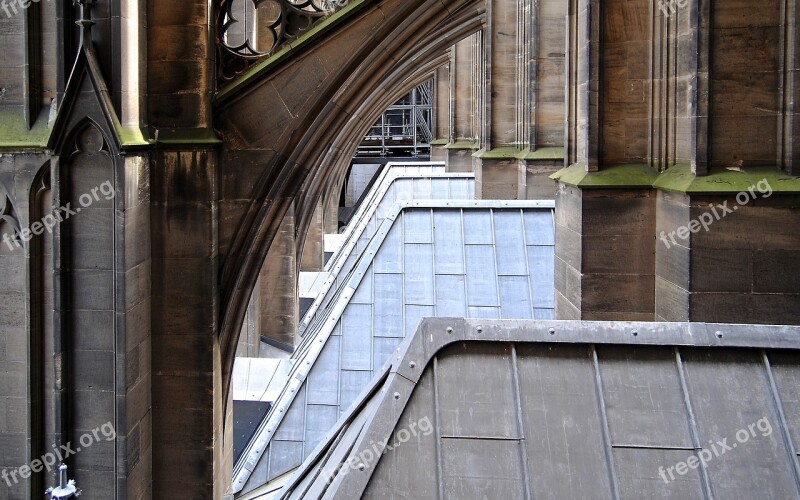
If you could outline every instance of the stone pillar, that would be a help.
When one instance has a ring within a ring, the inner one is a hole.
[[[556,196],[556,318],[563,319],[633,321],[652,321],[654,317],[654,258],[655,192],[646,182],[639,189],[607,187],[587,188],[561,181]]]
[[[528,0],[493,0],[490,7],[483,49],[485,100],[481,109],[480,150],[474,154],[477,197],[488,199],[554,198],[554,189],[548,177],[563,166],[564,131],[563,126],[564,102],[564,50],[566,3],[553,1],[535,2]]]
[[[323,229],[325,234],[338,234],[339,232],[338,222],[339,218],[339,206],[341,198],[341,193],[344,182],[343,175],[325,195],[324,200]]]
[[[650,48],[650,3],[646,0],[619,1],[571,0],[568,21],[568,100],[567,155],[570,166],[557,173],[556,278],[557,301],[556,314],[558,318],[610,320],[654,320],[654,264],[655,192],[653,186],[657,173],[648,166],[649,150],[649,105],[652,101],[647,53]]]
[[[738,173],[728,176],[725,183],[709,183],[709,187],[716,190],[725,185],[729,192],[696,192],[688,194],[677,190],[677,186],[663,184],[672,190],[663,189],[658,192],[655,254],[656,258],[655,307],[656,321],[692,321],[737,323],[800,324],[800,268],[796,263],[800,250],[800,233],[785,230],[800,222],[800,194],[800,179],[790,180],[774,171],[764,173],[762,177]]]
[[[255,286],[250,300],[242,327],[237,348],[236,357],[254,358],[259,357],[259,353],[261,341],[261,327],[260,323],[261,315],[261,295],[260,297],[261,284],[260,279]]]
[[[324,197],[321,197],[315,210],[306,235],[301,255],[301,263],[300,270],[305,271],[318,272],[323,270],[325,264],[324,247]]]
[[[451,50],[450,77],[451,121],[450,142],[445,147],[447,152],[446,156],[447,170],[451,172],[469,172],[473,171],[472,162],[472,154],[477,148],[477,104],[479,100],[479,82],[481,59],[480,55],[481,33],[477,33],[457,43]]]
[[[161,152],[154,157],[151,215],[153,259],[152,268],[152,378],[153,490],[157,496],[209,498],[215,486],[215,435],[222,423],[221,396],[215,389],[214,353],[220,351],[216,342],[217,298],[213,277],[217,270],[214,197],[215,151]],[[213,406],[208,403],[211,394],[219,395]],[[184,179],[192,179],[192,188],[187,190]],[[218,471],[217,481],[224,480],[224,471]]]
[[[213,23],[208,3],[202,0],[188,0],[180,2],[151,2],[147,4],[147,122],[160,144],[152,159],[153,288],[152,325],[153,376],[152,381],[152,440],[153,446],[152,491],[160,498],[197,498],[222,497],[230,477],[230,460],[223,451],[231,446],[224,441],[223,422],[226,402],[222,400],[219,363],[220,350],[216,330],[219,320],[218,272],[220,232],[232,231],[225,223],[217,223],[216,218],[221,211],[218,201],[216,140],[211,125],[211,107],[214,49],[210,27]]]
[[[450,62],[444,66],[437,68],[434,74],[434,105],[433,109],[435,126],[434,131],[434,138],[431,144],[431,161],[446,161],[447,155],[447,151],[445,147],[449,142],[451,123],[450,68]]]
[[[568,152],[570,166],[558,173],[556,265],[557,317],[620,320],[652,317],[657,320],[756,323],[800,323],[800,278],[794,271],[800,237],[781,228],[796,222],[800,180],[784,175],[778,167],[792,172],[796,131],[790,123],[797,118],[791,99],[796,72],[786,70],[786,64],[796,60],[796,1],[785,11],[775,3],[742,26],[742,18],[751,17],[752,7],[747,1],[699,1],[683,5],[665,2],[654,8],[645,0],[621,1],[572,0],[569,19]],[[712,44],[711,39],[724,39],[726,44]]]
[[[259,277],[260,281],[261,309],[260,314],[261,336],[289,347],[294,347],[298,321],[297,264],[294,207],[287,211],[280,228],[269,250]]]

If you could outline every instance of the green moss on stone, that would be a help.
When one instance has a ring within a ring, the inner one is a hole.
[[[9,149],[36,148],[46,148],[51,131],[48,121],[49,110],[43,110],[40,114],[35,122],[33,127],[29,130],[25,122],[24,115],[21,108],[15,107],[13,108],[0,108],[0,148]]]
[[[131,126],[120,126],[117,130],[121,145],[122,148],[126,149],[148,147],[152,142],[145,137],[140,128]]]
[[[444,146],[448,144],[450,142],[446,139],[435,139],[430,142],[431,147],[432,146]]]
[[[492,160],[508,160],[512,159],[523,160],[563,160],[564,156],[564,148],[552,147],[542,148],[532,151],[529,149],[521,149],[511,146],[501,147],[488,150],[482,149],[473,154],[473,157]]]
[[[564,184],[575,186],[583,189],[602,188],[650,188],[658,175],[653,169],[646,165],[637,164],[610,166],[596,172],[587,172],[584,164],[580,163],[563,169],[550,176],[550,178]]]
[[[500,147],[492,149],[481,149],[472,155],[474,157],[484,159],[494,159],[498,160],[511,159],[517,159],[517,155],[521,152],[518,148],[512,146],[508,147]]]
[[[462,140],[446,144],[445,148],[449,150],[475,150],[479,149],[479,145],[477,141],[466,140]]]
[[[715,171],[706,176],[697,176],[693,174],[689,165],[675,165],[659,175],[646,165],[623,165],[606,167],[597,172],[586,172],[584,164],[576,164],[552,174],[550,178],[564,184],[575,186],[583,189],[596,188],[639,188],[650,187],[661,190],[677,192],[691,195],[737,193],[746,191],[764,181],[768,183],[773,192],[784,193],[800,193],[800,177],[791,176],[776,168],[768,167],[751,167],[744,170],[721,170]]]
[[[563,147],[545,147],[543,148],[539,148],[534,151],[527,149],[524,150],[517,155],[517,158],[523,160],[564,160],[565,151]]]
[[[800,193],[800,178],[791,176],[776,168],[770,167],[750,167],[745,170],[734,170],[724,169],[712,172],[706,176],[697,176],[693,174],[689,165],[676,165],[661,174],[653,184],[656,189],[692,194],[737,193],[745,191],[761,182],[766,180],[774,192],[793,193]]]
[[[222,144],[222,140],[218,138],[213,130],[203,128],[193,129],[159,130],[159,136],[157,141],[151,141],[160,145],[171,146],[213,146]]]

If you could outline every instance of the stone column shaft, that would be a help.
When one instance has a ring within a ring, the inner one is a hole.
[[[284,218],[279,231],[269,250],[260,274],[261,290],[261,312],[260,317],[261,335],[271,340],[290,346],[294,346],[298,320],[297,275],[297,254],[295,236],[295,224],[294,209],[290,208]]]

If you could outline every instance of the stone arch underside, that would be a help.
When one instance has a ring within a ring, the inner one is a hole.
[[[314,212],[320,201],[333,193],[338,198],[352,159],[361,141],[372,125],[364,125],[365,121],[355,120],[348,122],[335,140],[325,157],[318,161],[322,170],[318,180],[315,176],[307,178],[296,203],[297,231],[297,248],[298,254],[302,253],[309,227],[314,217]],[[364,112],[358,114],[369,117],[366,121],[374,124],[386,109],[413,89],[432,77],[434,70],[448,61],[445,53],[439,53],[424,64],[419,65],[390,92],[373,96],[363,106]]]
[[[234,229],[220,227],[221,249],[226,255],[221,274],[221,303],[219,335],[224,396],[226,401],[239,332],[253,287],[270,245],[288,208],[300,197],[301,215],[306,228],[316,201],[330,184],[333,174],[322,169],[328,159],[345,157],[357,134],[371,126],[375,114],[390,104],[399,91],[398,83],[411,78],[421,66],[429,73],[440,63],[436,58],[457,41],[481,29],[485,11],[483,3],[472,0],[432,1],[384,0],[308,51],[291,58],[291,64],[280,66],[220,104],[217,127],[225,142],[221,167],[222,178],[220,212],[234,215],[226,220],[239,220]],[[296,86],[307,81],[315,82],[304,94]]]

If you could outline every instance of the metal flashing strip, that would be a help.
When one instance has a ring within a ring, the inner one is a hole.
[[[367,212],[385,193],[388,188],[388,181],[390,176],[398,174],[423,175],[437,173],[445,173],[445,162],[407,162],[401,163],[393,162],[389,162],[382,170],[352,217],[350,222],[340,234],[346,240],[350,238],[358,225],[366,216]],[[328,271],[334,266],[334,261],[337,257],[335,254],[325,265],[325,270]]]
[[[336,326],[395,222],[402,212],[409,209],[459,209],[464,211],[498,209],[554,209],[554,202],[549,200],[543,201],[534,200],[526,201],[477,200],[475,201],[422,200],[395,203],[391,208],[386,218],[342,284],[326,309],[319,316],[320,320],[314,323],[293,355],[294,365],[287,384],[275,402],[271,410],[256,432],[254,438],[245,450],[240,461],[235,464],[233,479],[233,493],[242,491],[255,468],[291,406],[332,334]]]
[[[372,186],[369,193],[364,199],[356,212],[342,234],[349,237],[355,227],[357,220],[363,218],[369,204],[372,203],[379,194],[388,176],[393,173],[402,172],[407,172],[409,168],[412,169],[410,173],[424,174],[425,173],[445,173],[445,162],[388,162],[385,166]],[[326,270],[330,266],[326,263]],[[426,170],[421,169],[426,168]]]
[[[361,433],[350,442],[340,443],[341,437],[335,433],[319,446],[281,491],[280,498],[343,498],[361,498],[380,462],[350,470],[348,466],[369,451],[380,460],[385,444],[375,449],[375,444],[388,443],[423,373],[432,361],[435,365],[438,353],[450,346],[468,343],[502,343],[515,345],[552,344],[587,346],[594,352],[595,346],[642,346],[684,348],[706,348],[727,351],[734,349],[745,350],[800,350],[800,326],[681,323],[558,321],[481,320],[458,318],[425,318],[413,336],[408,337],[390,360],[382,390],[377,394],[381,401],[370,414]],[[330,448],[344,445],[348,451],[338,464],[325,463],[324,458],[332,455]],[[314,496],[303,495],[316,480],[322,494]],[[352,413],[342,417],[336,428],[341,428],[358,416]],[[334,477],[318,475],[322,469],[338,471]],[[790,457],[792,472],[797,473],[797,457]],[[790,439],[783,426],[780,431],[783,440]],[[773,380],[772,391],[776,392]]]

